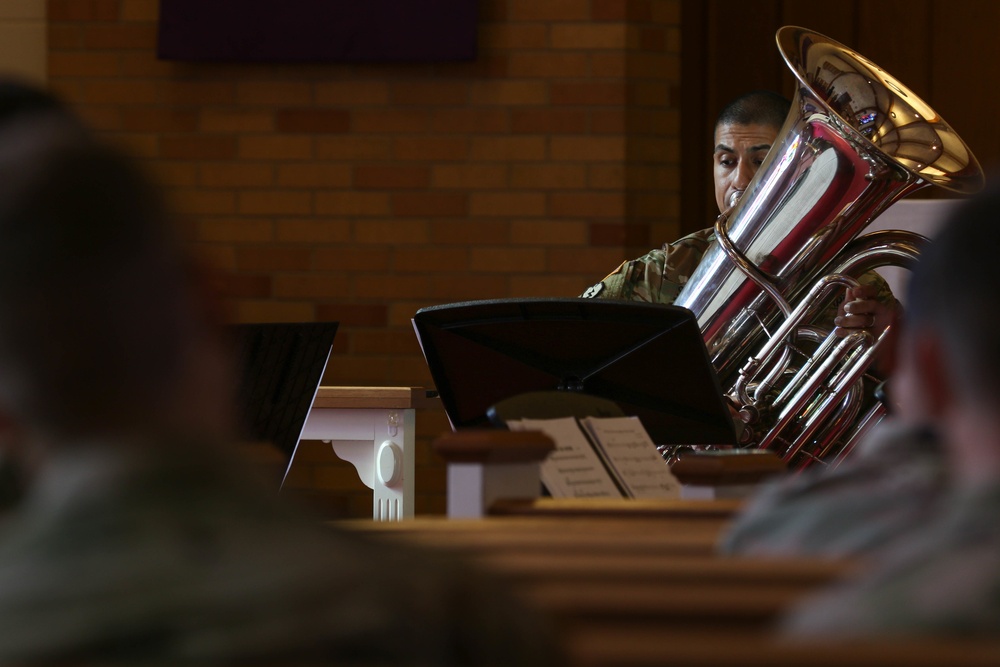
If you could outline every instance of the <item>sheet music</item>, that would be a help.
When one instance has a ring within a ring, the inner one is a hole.
[[[575,419],[569,417],[558,419],[534,420],[528,419],[507,421],[508,428],[515,431],[536,430],[544,432],[556,442],[556,450],[541,464],[541,480],[554,498],[574,498],[601,497],[620,498],[622,494]]]
[[[606,462],[631,498],[679,498],[681,485],[673,475],[639,420],[635,417],[611,417],[607,418],[585,418],[580,420],[581,425],[588,431],[596,445],[602,449]]]

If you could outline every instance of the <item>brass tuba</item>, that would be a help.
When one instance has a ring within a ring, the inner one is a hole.
[[[891,333],[889,328],[876,339],[863,330],[839,339],[809,322],[863,272],[886,265],[912,266],[926,238],[900,230],[859,236],[860,231],[898,199],[930,183],[964,195],[981,189],[984,178],[976,158],[950,126],[916,95],[871,61],[827,37],[792,25],[776,32],[777,47],[798,81],[791,111],[766,159],[739,201],[716,220],[717,245],[712,246],[674,303],[696,313],[711,358],[746,424],[745,444],[775,450],[793,467],[817,460],[839,461],[884,413],[880,404],[864,412],[866,370]]]

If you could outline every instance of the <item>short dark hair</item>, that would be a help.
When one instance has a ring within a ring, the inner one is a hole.
[[[791,107],[791,102],[786,98],[774,92],[765,90],[757,90],[742,95],[726,105],[720,113],[715,124],[715,129],[724,124],[750,125],[757,124],[779,128],[783,125]]]
[[[0,402],[14,417],[57,436],[106,434],[140,424],[167,400],[194,318],[185,300],[190,299],[189,270],[168,224],[157,191],[131,160],[98,141],[63,114],[33,114],[0,126]]]
[[[922,253],[908,286],[906,326],[914,331],[928,329],[936,332],[942,338],[951,363],[955,365],[955,376],[967,385],[963,389],[1000,399],[1000,258],[996,255],[1000,244],[1000,183],[994,183],[987,191],[960,204],[947,216],[940,231]]]

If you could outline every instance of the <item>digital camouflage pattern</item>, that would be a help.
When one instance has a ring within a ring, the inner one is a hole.
[[[706,252],[715,241],[714,229],[710,228],[696,232],[648,253],[640,258],[623,262],[615,271],[581,294],[581,298],[595,298],[665,304],[673,304],[681,290],[700,263]],[[888,305],[894,304],[895,299],[887,283],[876,272],[867,272],[858,279],[862,285],[878,285],[876,300]],[[820,323],[830,327],[837,312],[838,302],[826,311]]]

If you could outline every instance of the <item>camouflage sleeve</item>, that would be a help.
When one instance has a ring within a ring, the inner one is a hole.
[[[700,262],[709,244],[714,237],[711,230],[703,230],[666,245],[661,249],[651,251],[638,259],[624,262],[612,273],[585,291],[580,297],[636,301],[664,304],[672,304],[688,279]]]

